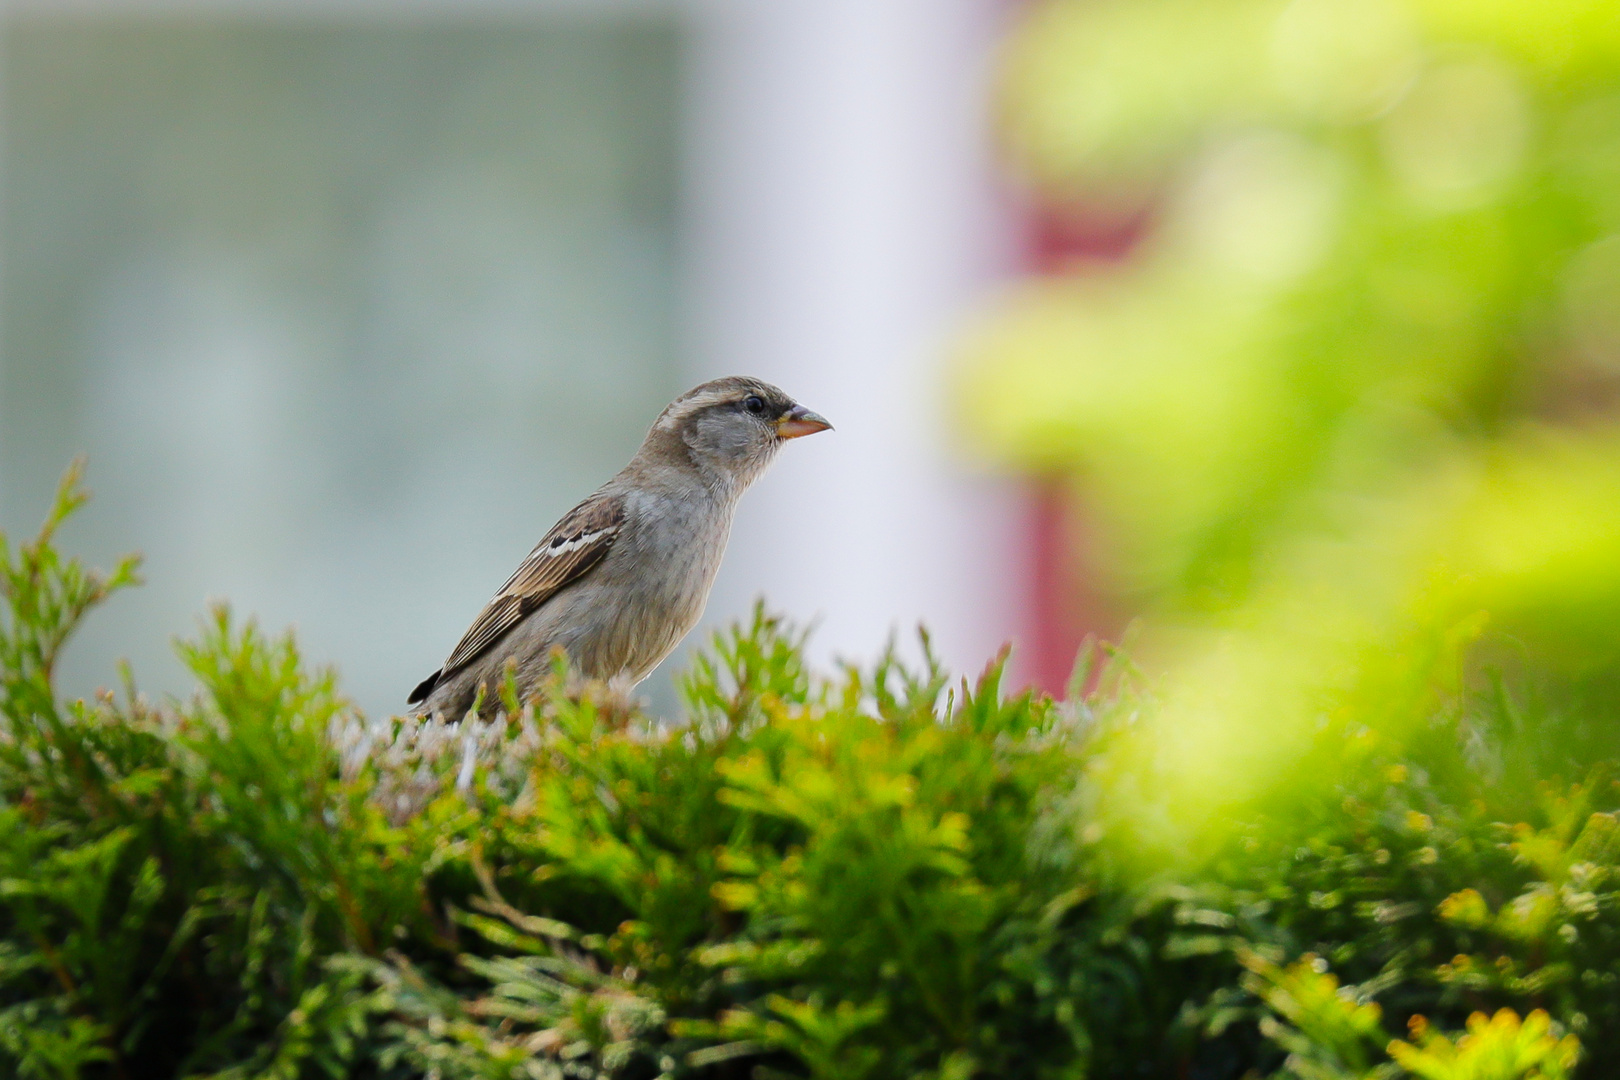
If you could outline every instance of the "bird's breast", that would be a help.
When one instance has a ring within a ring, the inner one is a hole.
[[[682,500],[664,500],[658,505],[632,509],[626,533],[621,535],[604,566],[604,593],[597,595],[595,647],[584,650],[598,656],[587,668],[624,670],[638,680],[651,671],[699,621],[724,552],[731,521],[730,508],[699,497]]]
[[[686,622],[686,630],[699,617],[719,567],[729,534],[731,519],[729,508],[713,506],[707,499],[678,502],[673,510],[658,515],[640,532],[637,559],[644,566],[661,568],[648,578],[656,583],[654,602],[676,620]]]

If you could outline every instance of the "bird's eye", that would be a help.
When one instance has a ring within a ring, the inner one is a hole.
[[[762,398],[756,395],[751,395],[743,401],[744,408],[750,413],[757,416],[763,414],[766,410],[766,405]]]

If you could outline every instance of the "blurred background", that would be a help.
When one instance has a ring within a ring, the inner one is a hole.
[[[1018,681],[1061,689],[1080,639],[1142,621],[1138,661],[1164,675],[1171,753],[1200,792],[1242,788],[1286,760],[1324,717],[1349,709],[1412,720],[1485,655],[1579,696],[1592,729],[1609,736],[1620,625],[1620,8],[1591,0],[849,0],[11,0],[0,25],[0,522],[27,529],[68,457],[87,450],[97,501],[73,537],[101,561],[130,546],[147,552],[148,588],[117,600],[73,654],[68,684],[88,690],[127,652],[150,690],[184,685],[165,645],[214,596],[300,635],[368,710],[387,710],[440,659],[487,595],[557,515],[619,467],[665,400],[704,377],[737,371],[766,376],[833,420],[838,432],[794,446],[745,504],[708,620],[733,619],[760,594],[793,617],[819,620],[818,658],[865,656],[926,620],[952,668],[971,671],[1011,638]]]
[[[1455,724],[1478,772],[1492,783],[1578,775],[1620,751],[1620,76],[1620,6],[1587,0],[1518,4],[1468,0],[1052,0],[1022,9],[1004,49],[997,92],[999,129],[1009,165],[1033,193],[1032,276],[987,305],[960,350],[954,383],[980,454],[1045,480],[1048,600],[1049,683],[1077,632],[1141,617],[1135,658],[1153,674],[1163,713],[1139,729],[1132,752],[1158,775],[1133,789],[1172,793],[1163,819],[1182,832],[1211,819],[1208,811],[1285,783],[1302,796],[1323,790],[1339,763],[1372,745]],[[1304,768],[1313,739],[1330,748]],[[1482,715],[1506,717],[1487,737]]]
[[[338,665],[345,689],[370,711],[389,711],[446,653],[484,601],[553,520],[623,465],[664,403],[701,379],[734,372],[765,376],[835,421],[838,434],[794,446],[745,504],[707,619],[712,626],[746,613],[756,596],[818,627],[818,656],[866,657],[926,619],[951,662],[976,669],[1016,627],[1017,496],[954,451],[959,433],[941,371],[960,312],[1010,265],[1009,228],[991,180],[987,85],[1004,12],[987,0],[680,4],[643,0],[18,0],[3,7],[0,103],[0,521],[14,536],[32,529],[65,462],[84,451],[96,500],[68,538],[100,563],[131,547],[145,552],[147,585],[114,603],[71,652],[64,685],[80,693],[114,681],[114,659],[128,655],[143,690],[179,692],[188,685],[168,646],[215,597],[275,628],[294,625],[311,658]],[[672,705],[665,671],[647,686],[660,708]]]

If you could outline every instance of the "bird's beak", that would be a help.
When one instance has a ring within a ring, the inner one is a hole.
[[[795,405],[776,421],[776,426],[779,437],[785,440],[804,436],[831,429],[832,425],[820,415],[805,408],[801,405]]]

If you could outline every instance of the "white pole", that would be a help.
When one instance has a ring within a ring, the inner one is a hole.
[[[960,463],[943,377],[952,332],[987,286],[1012,265],[1013,243],[996,197],[986,131],[987,75],[1003,5],[996,0],[698,0],[693,9],[686,231],[694,377],[750,372],[774,381],[835,423],[837,430],[788,447],[776,467],[745,500],[707,618],[712,624],[738,617],[759,594],[795,618],[819,617],[818,657],[870,658],[896,628],[905,639],[923,619],[954,669],[976,671],[1017,625],[1019,602],[1017,517],[1010,492]]]

